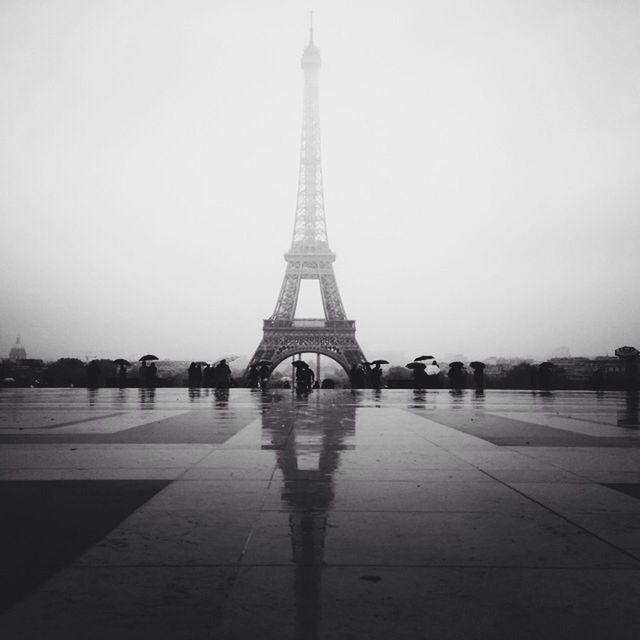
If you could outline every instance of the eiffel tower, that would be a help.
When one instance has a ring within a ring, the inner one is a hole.
[[[291,247],[284,257],[287,265],[279,296],[272,316],[263,322],[263,337],[249,365],[265,360],[272,362],[272,370],[285,359],[305,352],[325,355],[337,361],[348,373],[352,366],[366,360],[355,338],[355,321],[347,319],[333,269],[335,255],[329,248],[324,209],[319,118],[318,80],[321,63],[320,53],[313,40],[313,22],[310,28],[310,40],[303,52],[301,64],[305,76],[303,118],[299,175],[295,221]],[[295,314],[302,280],[318,280],[325,317],[318,319],[296,319]]]

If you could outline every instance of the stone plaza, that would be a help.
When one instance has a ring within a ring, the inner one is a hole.
[[[277,638],[637,638],[640,633],[640,439],[637,396],[622,393],[493,391],[405,390],[320,390],[301,397],[289,391],[162,389],[0,389],[0,490],[5,511],[1,531],[2,576],[0,635],[4,638],[188,639]]]

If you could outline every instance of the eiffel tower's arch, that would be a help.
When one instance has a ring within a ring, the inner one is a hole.
[[[326,356],[334,362],[342,367],[346,374],[349,375],[351,366],[348,362],[342,355],[325,349],[315,348],[305,348],[304,350],[296,349],[289,350],[278,356],[271,362],[273,363],[271,369],[272,372],[281,364],[287,360],[294,358],[300,353]]]

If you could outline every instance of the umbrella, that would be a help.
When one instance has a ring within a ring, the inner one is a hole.
[[[145,361],[158,360],[160,359],[156,356],[151,354],[148,354],[143,356],[138,360],[141,361]]]
[[[618,357],[624,358],[625,357],[633,357],[639,354],[638,350],[634,347],[630,346],[621,346],[623,347],[616,348],[614,353]]]
[[[131,363],[125,359],[121,358],[119,358],[115,360],[114,359],[113,364],[123,366],[131,366]]]
[[[261,360],[256,363],[259,366],[272,366],[273,363],[271,361],[265,360]]]
[[[414,361],[418,362],[419,361],[433,359],[433,356],[429,355],[422,355],[424,356],[420,356],[414,359]]]
[[[197,366],[206,366],[210,363],[203,361],[199,361],[194,363]]]
[[[386,360],[382,359],[378,360],[376,360],[372,361],[372,364],[377,365],[388,364],[390,363]]]
[[[221,362],[224,359],[227,363],[232,362],[237,359],[238,359],[238,356],[234,355],[228,355],[220,358],[219,358],[212,363],[214,366]]]
[[[425,363],[419,362],[415,362],[415,361],[406,365],[406,368],[413,369],[425,369],[426,367]]]
[[[449,367],[454,368],[460,368],[464,367],[464,364],[462,362],[458,361],[454,361],[454,362],[449,363]]]
[[[305,362],[301,360],[297,360],[297,361],[292,362],[292,366],[297,368],[300,367],[304,368],[307,367],[308,369],[308,364]]]
[[[474,361],[470,363],[469,366],[474,369],[484,369],[486,365],[482,362],[478,361]]]
[[[542,362],[539,366],[539,367],[544,368],[552,368],[557,366],[554,363],[546,361],[547,362]]]

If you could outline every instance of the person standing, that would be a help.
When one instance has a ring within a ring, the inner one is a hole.
[[[231,370],[227,364],[225,359],[223,359],[215,366],[214,371],[214,377],[216,388],[223,389],[228,389],[231,384]]]
[[[373,368],[370,373],[372,386],[375,389],[381,389],[382,384],[381,381],[383,371],[382,370],[381,366],[378,362]]]
[[[270,368],[267,364],[263,364],[258,371],[259,382],[261,390],[266,390],[268,382],[270,375]]]

